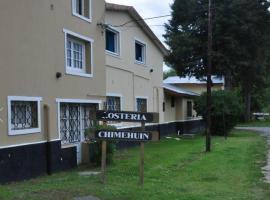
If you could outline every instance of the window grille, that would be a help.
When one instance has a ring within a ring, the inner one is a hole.
[[[37,102],[19,101],[11,101],[11,130],[20,130],[32,128],[38,128],[38,108]]]
[[[103,106],[107,109],[105,110],[114,111],[120,111],[121,109],[121,98],[119,97],[107,97],[107,99],[105,103],[105,106]]]
[[[139,98],[137,98],[137,111],[140,112],[147,112],[147,99]]]
[[[65,103],[61,103],[60,106],[60,132],[61,136],[62,144],[68,144],[80,142],[84,140],[84,136],[85,130],[92,127],[96,125],[96,121],[93,120],[97,109],[97,105],[95,104],[85,104]]]

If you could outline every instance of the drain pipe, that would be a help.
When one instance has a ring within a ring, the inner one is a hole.
[[[52,174],[51,163],[51,152],[50,135],[50,123],[49,116],[50,110],[49,106],[45,104],[44,107],[44,131],[47,142],[46,143],[46,164],[47,174],[50,175]]]

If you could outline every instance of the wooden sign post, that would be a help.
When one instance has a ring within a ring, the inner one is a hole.
[[[107,141],[103,140],[102,143],[102,151],[101,166],[101,181],[104,185],[106,182],[106,165],[107,149]]]
[[[140,144],[140,179],[139,183],[142,187],[144,183],[144,144],[143,140]],[[145,122],[142,122],[141,125],[142,131],[145,131]]]
[[[106,182],[106,151],[107,141],[116,140],[129,141],[133,141],[140,142],[140,161],[139,165],[140,173],[139,183],[142,187],[144,183],[144,142],[152,140],[152,136],[151,132],[145,132],[145,122],[158,122],[158,113],[147,113],[135,112],[117,111],[119,112],[113,111],[105,111],[99,110],[96,114],[96,119],[102,121],[113,121],[136,122],[141,122],[141,131],[121,131],[99,130],[95,132],[95,139],[102,141],[102,148],[101,170],[102,174],[101,177],[101,181],[104,185]]]

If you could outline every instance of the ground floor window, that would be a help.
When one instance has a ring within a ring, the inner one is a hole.
[[[11,96],[9,97],[8,98],[8,103],[9,125],[9,134],[12,135],[36,133],[41,132],[40,123],[40,104],[41,98],[39,97],[29,97]]]
[[[137,111],[140,112],[147,112],[147,99],[145,98],[136,98],[136,103]]]
[[[88,104],[66,103],[60,103],[60,132],[62,144],[69,144],[76,143],[80,142],[84,140],[84,134],[86,129],[93,127],[96,123],[97,122],[93,120],[97,109],[98,109],[98,104]]]
[[[112,96],[108,96],[106,99],[105,106],[103,106],[107,109],[105,110],[116,111],[120,111],[121,109],[121,97]]]

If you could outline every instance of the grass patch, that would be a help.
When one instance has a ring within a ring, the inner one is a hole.
[[[247,127],[270,127],[270,120],[264,120],[258,121],[260,120],[255,120],[253,121],[252,121],[244,123],[239,124],[236,126]]]
[[[0,186],[0,199],[7,200],[52,200],[50,199],[68,200],[74,197],[92,195],[97,196],[105,200],[163,200],[165,199],[174,200],[263,200],[270,199],[270,185],[263,182],[260,167],[265,164],[267,145],[265,140],[257,134],[251,132],[239,131],[234,131],[227,141],[222,137],[213,137],[213,151],[209,154],[204,153],[204,138],[200,136],[191,139],[178,141],[173,139],[166,139],[156,143],[147,144],[145,148],[145,184],[144,188],[138,187],[138,178],[139,170],[138,166],[139,158],[139,149],[137,148],[117,152],[115,164],[108,168],[107,177],[107,183],[104,187],[99,181],[99,177],[94,176],[90,177],[82,177],[78,175],[78,171],[87,170],[87,168],[80,169],[68,172],[64,172],[23,182]]]

